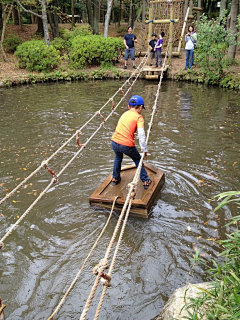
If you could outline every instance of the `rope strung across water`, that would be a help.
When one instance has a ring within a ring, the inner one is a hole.
[[[131,183],[130,188],[127,197],[120,215],[115,228],[111,239],[107,249],[104,257],[101,261],[99,266],[98,273],[86,303],[81,315],[80,320],[84,320],[90,307],[92,301],[94,297],[96,290],[101,278],[104,271],[107,267],[108,265],[107,260],[109,256],[120,227],[122,220],[123,220],[126,209],[131,198],[131,194],[135,186]]]
[[[56,155],[73,139],[92,121],[109,103],[112,103],[112,108],[114,108],[114,103],[113,99],[118,93],[123,91],[123,87],[124,87],[128,84],[130,84],[130,79],[134,77],[138,77],[142,70],[142,64],[146,64],[147,60],[146,59],[148,56],[148,51],[145,56],[142,60],[137,68],[124,83],[108,100],[88,121],[84,123],[80,129],[76,130],[76,132],[64,143],[48,158],[44,161],[43,161],[41,165],[37,168],[28,176],[23,180],[10,192],[3,198],[0,200],[0,204],[1,204],[5,201],[11,196],[33,176],[44,167],[43,163],[48,164],[49,161]]]
[[[63,297],[54,311],[48,319],[49,320],[53,319],[53,318],[57,313],[60,309],[69,293],[71,291],[80,275],[84,267],[92,253],[99,241],[106,229],[111,219],[116,200],[117,200],[118,196],[117,195],[114,199],[110,214],[106,223],[100,234],[95,242],[87,256],[78,272]]]
[[[106,252],[104,259],[106,262],[111,250],[118,231],[122,220],[126,210],[128,204],[128,209],[125,218],[119,238],[115,250],[112,260],[108,275],[109,279],[111,279],[112,272],[123,235],[127,221],[131,207],[132,202],[135,196],[135,186],[136,186],[140,176],[140,172],[142,165],[144,157],[144,153],[142,153],[141,159],[136,171],[134,177],[132,181],[129,185],[129,191],[120,216],[116,227],[113,235]],[[148,132],[146,140],[146,146],[149,139],[150,132],[152,127],[154,115],[156,114],[157,102],[159,95],[160,90],[163,77],[163,72],[166,62],[167,55],[168,51],[169,43],[168,43],[160,79],[157,90],[155,101],[152,110],[153,108],[151,119],[149,123]],[[90,307],[90,305],[95,293],[99,282],[101,277],[101,273],[104,271],[104,267],[101,267],[98,274],[85,305],[85,306],[81,315],[80,320],[85,320],[86,315]],[[104,286],[96,312],[94,320],[98,319],[103,302],[107,289],[110,285],[109,281],[105,281]]]
[[[66,169],[75,159],[83,150],[92,139],[98,132],[102,127],[107,120],[109,119],[120,104],[128,93],[132,88],[132,86],[129,86],[129,87],[114,109],[111,108],[111,112],[109,114],[105,119],[105,122],[102,122],[92,135],[88,138],[84,144],[82,144],[80,148],[75,154],[60,171],[56,176],[59,178],[60,176]],[[51,182],[49,184],[35,200],[24,213],[0,240],[0,250],[3,248],[5,239],[11,234],[16,227],[27,215],[30,211],[50,188],[55,182],[56,180],[54,177]],[[133,82],[135,85],[135,83],[140,75],[147,61],[149,50],[142,61],[144,60],[142,68],[141,68],[139,73],[137,73],[135,78]],[[45,162],[40,165],[44,167],[44,165],[47,163]],[[94,116],[92,118],[98,114],[98,112],[96,112]],[[126,82],[127,83],[129,82],[129,78]],[[75,132],[74,137],[76,134]]]

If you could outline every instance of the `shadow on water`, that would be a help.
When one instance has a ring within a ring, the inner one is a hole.
[[[237,213],[235,207],[225,207],[218,215],[211,213],[216,203],[208,202],[210,198],[220,192],[239,189],[239,159],[240,141],[239,128],[240,118],[238,93],[190,84],[163,82],[157,113],[149,142],[149,162],[166,173],[166,183],[153,208],[149,220],[130,218],[128,222],[113,274],[113,287],[107,292],[100,319],[151,319],[158,313],[174,289],[185,284],[190,266],[189,258],[193,256],[196,248],[200,248],[203,255],[216,257],[220,249],[211,239],[225,236],[225,219]],[[111,119],[61,177],[59,184],[51,188],[45,196],[6,241],[4,249],[1,253],[0,268],[1,281],[0,295],[7,307],[5,312],[7,319],[45,319],[50,315],[76,274],[107,219],[109,212],[105,210],[96,210],[88,205],[88,197],[112,170],[113,154],[110,144],[110,139],[118,119],[127,106],[123,102]],[[81,126],[117,89],[122,81],[42,85],[5,89],[0,90],[1,173],[0,182],[1,198],[34,169]],[[103,256],[117,220],[115,215],[94,254],[58,315],[57,319],[75,319],[79,317],[93,282],[92,268]],[[2,206],[0,231],[1,237],[47,185],[51,178],[47,171],[42,170]],[[133,94],[143,94],[147,108],[144,114],[146,126],[150,119],[151,108],[155,99],[157,83],[141,81],[134,87]],[[77,149],[73,141],[52,160],[49,166],[57,173]],[[83,131],[80,142],[84,142],[102,120],[98,118]],[[198,267],[189,280],[195,282],[206,280],[202,269]],[[95,309],[91,307],[88,317],[93,318]],[[102,113],[104,117],[110,111],[108,110]],[[131,164],[126,158],[123,164]],[[96,308],[97,298],[92,305]],[[114,103],[121,99],[120,94]]]

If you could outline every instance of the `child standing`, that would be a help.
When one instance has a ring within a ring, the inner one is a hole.
[[[152,61],[155,57],[155,53],[154,49],[157,42],[157,38],[155,37],[157,37],[155,33],[153,33],[152,36],[152,40],[149,41],[149,48],[151,49],[150,53],[150,57],[151,61],[150,66],[152,66]]]
[[[165,34],[164,32],[161,32],[159,36],[159,38],[154,49],[155,53],[156,63],[156,67],[162,67],[162,59],[161,54],[162,50],[163,38]]]

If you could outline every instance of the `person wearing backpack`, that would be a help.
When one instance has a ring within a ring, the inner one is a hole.
[[[185,46],[186,54],[186,58],[185,71],[187,68],[191,68],[193,66],[194,56],[194,49],[196,49],[197,41],[197,34],[194,30],[193,24],[188,27],[188,32],[185,37],[185,41],[186,45]],[[190,63],[189,61],[190,58]]]

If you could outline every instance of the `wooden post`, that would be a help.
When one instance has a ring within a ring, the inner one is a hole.
[[[173,30],[174,26],[173,23],[174,25],[173,18],[173,5],[171,2],[170,17],[170,21],[171,19],[169,30],[169,55],[168,62],[169,60],[169,65],[171,65],[172,59],[172,53],[173,37]]]
[[[145,0],[143,0],[142,7],[143,7],[142,10],[142,23],[146,22],[145,21],[146,7],[146,5]]]
[[[200,13],[201,12],[197,11],[197,21],[200,21]],[[198,0],[198,7],[201,8],[202,7],[201,2],[201,0]]]
[[[151,37],[153,29],[153,24],[151,21],[149,24],[148,37],[149,42],[151,39]],[[150,7],[149,8],[149,21],[153,20],[153,10],[152,6]]]
[[[186,13],[184,21],[182,30],[180,40],[179,38],[178,52],[180,53],[181,48],[181,44],[184,37],[184,34],[185,30],[188,17],[189,11],[190,8],[188,6]]]

